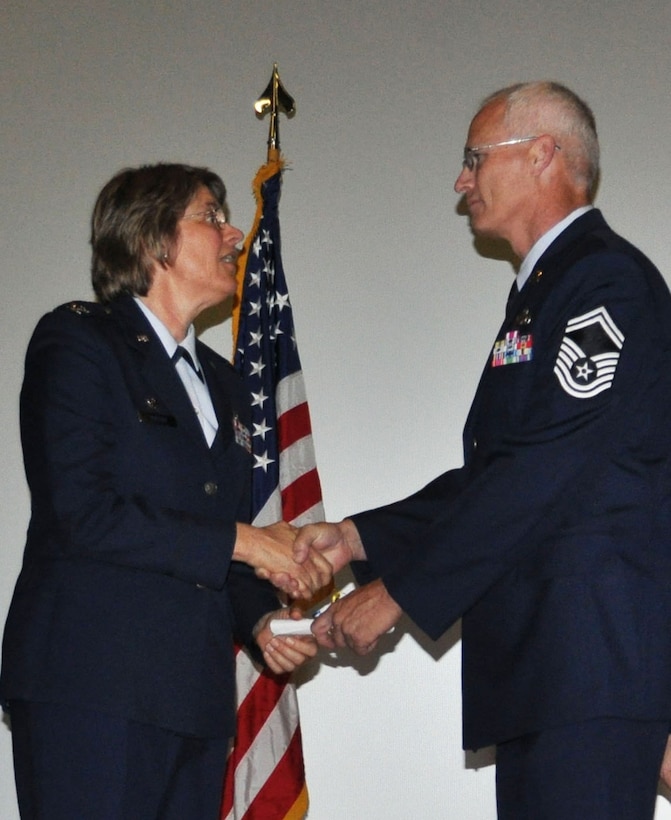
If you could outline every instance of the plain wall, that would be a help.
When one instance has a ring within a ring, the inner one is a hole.
[[[567,0],[559,4],[541,0],[416,0],[412,3],[357,0],[195,0],[189,3],[140,0],[5,1],[0,12],[2,196],[0,440],[4,481],[0,501],[0,619],[4,619],[20,564],[30,505],[21,463],[17,410],[25,347],[40,314],[71,298],[90,298],[88,222],[93,200],[103,183],[121,167],[164,159],[209,165],[226,179],[233,222],[246,232],[254,215],[250,181],[266,154],[267,121],[256,121],[253,106],[277,60],[283,82],[298,104],[296,117],[279,121],[283,153],[289,161],[281,206],[284,257],[309,398],[327,516],[331,519],[401,497],[461,460],[460,430],[497,328],[513,272],[508,262],[479,256],[453,188],[469,121],[482,97],[507,83],[532,79],[556,79],[576,89],[594,108],[601,137],[603,170],[597,202],[613,226],[641,247],[671,277],[669,103],[671,4],[666,0]],[[489,750],[470,756],[461,751],[460,647],[458,625],[435,645],[406,622],[375,655],[347,666],[351,658],[323,658],[304,672],[299,691],[312,820],[438,818],[477,820],[494,817],[494,771]],[[10,731],[0,723],[0,818],[17,819],[12,775]],[[208,329],[204,339],[228,356],[231,350],[230,321]],[[669,803],[660,796],[657,818],[671,818]]]

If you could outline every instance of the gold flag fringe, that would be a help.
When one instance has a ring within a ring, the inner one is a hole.
[[[252,244],[258,232],[263,210],[262,186],[264,182],[271,178],[285,167],[285,160],[277,154],[273,157],[269,157],[268,162],[260,167],[252,183],[252,188],[256,203],[256,210],[253,225],[244,242],[243,250],[238,258],[237,267],[237,286],[233,306],[232,315],[233,361],[235,357],[235,350],[238,343],[238,337],[240,321],[240,314],[248,259]]]

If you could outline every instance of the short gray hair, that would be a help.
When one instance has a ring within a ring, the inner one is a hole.
[[[483,101],[481,109],[493,102],[505,102],[504,120],[522,136],[549,134],[553,136],[560,147],[569,170],[577,184],[584,186],[591,200],[599,173],[599,145],[594,115],[589,106],[575,93],[561,84],[553,81],[540,81],[513,85],[499,90],[490,95]]]

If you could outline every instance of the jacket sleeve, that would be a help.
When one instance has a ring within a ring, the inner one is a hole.
[[[511,402],[515,412],[494,437],[488,433],[498,408],[492,402],[489,416],[476,421],[472,434],[486,443],[467,452],[466,467],[444,474],[408,500],[353,516],[373,571],[382,577],[391,595],[431,637],[437,638],[503,576],[529,562],[561,562],[561,534],[574,543],[641,543],[641,527],[648,527],[661,477],[668,480],[669,426],[665,418],[670,402],[671,345],[668,337],[671,320],[668,291],[657,274],[642,277],[639,263],[626,254],[612,253],[581,260],[547,301],[535,332],[535,356],[530,384],[508,390],[506,382],[523,363],[500,368],[500,373],[483,377],[498,379],[500,413]],[[554,371],[569,320],[604,306],[625,338],[610,387],[593,396],[581,398],[568,394]],[[568,562],[591,560],[577,549]]]

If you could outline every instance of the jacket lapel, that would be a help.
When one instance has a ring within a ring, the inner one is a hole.
[[[586,254],[590,242],[601,243],[600,233],[610,230],[600,211],[596,208],[587,212],[572,222],[551,244],[536,263],[533,273],[522,289],[516,293],[511,292],[506,307],[505,319],[496,338],[501,339],[509,328],[517,324],[521,326],[535,314],[539,305],[546,297],[556,279],[562,275],[574,261]],[[463,442],[466,455],[472,452],[473,431],[482,403],[484,386],[491,369],[491,354],[481,376],[464,429]]]
[[[231,442],[234,436],[233,421],[233,408],[229,397],[222,386],[225,382],[223,375],[219,373],[219,364],[209,353],[208,348],[198,340],[197,345],[198,356],[218,421],[218,430],[212,445],[212,449],[219,447],[227,447]]]
[[[131,297],[121,297],[110,306],[111,314],[116,320],[120,332],[116,346],[130,393],[136,405],[141,420],[169,424],[183,430],[202,445],[207,446],[201,427],[187,394],[173,364],[168,357],[165,349],[144,316]]]

